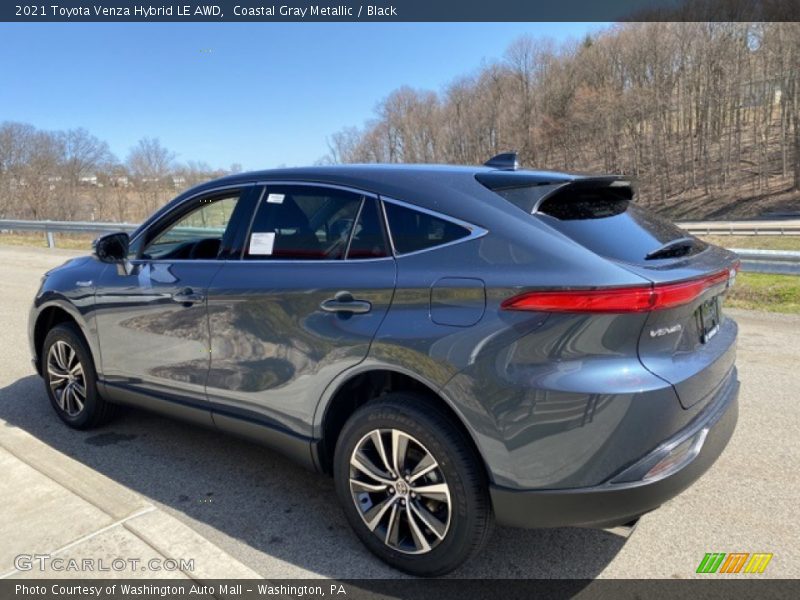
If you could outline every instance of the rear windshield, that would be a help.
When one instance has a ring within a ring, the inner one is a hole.
[[[588,182],[578,182],[559,186],[542,200],[542,186],[524,187],[494,190],[501,196],[527,212],[531,210],[551,226],[595,253],[609,258],[632,263],[640,263],[691,256],[706,248],[707,244],[691,236],[667,220],[634,203],[630,187],[614,187],[604,183],[594,185]]]

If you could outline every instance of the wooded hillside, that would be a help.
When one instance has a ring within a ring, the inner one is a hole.
[[[621,23],[581,42],[559,47],[543,39],[527,37],[513,41],[502,58],[456,80],[439,92],[400,87],[378,105],[374,118],[361,127],[342,130],[329,139],[330,153],[322,162],[422,162],[479,164],[501,151],[517,150],[523,167],[624,173],[639,181],[640,201],[676,219],[747,217],[772,212],[800,211],[800,23]]]

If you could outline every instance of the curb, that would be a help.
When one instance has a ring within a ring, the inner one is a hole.
[[[178,519],[154,505],[145,498],[81,463],[55,450],[29,434],[4,422],[0,422],[0,446],[15,458],[43,475],[56,485],[67,490],[110,517],[112,522],[96,528],[93,532],[72,541],[65,546],[52,550],[51,554],[56,555],[120,526],[166,559],[193,559],[195,569],[181,572],[190,579],[261,578],[258,574]],[[31,572],[12,571],[0,577],[30,576]],[[81,576],[72,572],[71,576]]]

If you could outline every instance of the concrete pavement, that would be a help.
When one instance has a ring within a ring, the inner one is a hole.
[[[0,577],[134,577],[175,578],[253,577],[257,574],[180,521],[157,507],[142,496],[48,446],[24,431],[3,421],[0,425],[0,470],[3,480],[0,490],[0,502],[4,515],[0,522]]]
[[[41,273],[74,252],[0,247],[0,270],[4,299],[0,307],[0,328],[4,349],[0,354],[0,503],[0,539],[12,539],[0,557],[0,572],[6,573],[10,554],[60,548],[72,556],[148,556],[147,551],[177,558],[206,555],[166,545],[196,535],[211,556],[227,556],[263,577],[396,577],[400,575],[373,558],[353,535],[343,517],[329,479],[306,472],[276,454],[258,446],[141,411],[130,411],[102,429],[80,433],[66,428],[52,412],[39,379],[30,370],[25,329],[27,310]],[[796,475],[800,454],[800,368],[800,317],[731,311],[740,323],[739,365],[742,384],[740,422],[731,444],[716,465],[696,485],[660,509],[644,517],[628,541],[605,532],[576,529],[525,531],[498,528],[484,553],[452,575],[456,577],[494,578],[692,577],[705,552],[772,552],[775,556],[762,577],[800,577],[800,529],[795,515],[800,482]],[[112,483],[120,500],[103,501],[93,478]],[[73,488],[61,484],[48,495],[46,480],[60,477]],[[57,510],[86,517],[48,521]],[[71,466],[56,474],[53,455],[66,459]],[[43,460],[27,462],[32,447],[41,446]],[[216,560],[207,560],[204,568],[213,568]]]

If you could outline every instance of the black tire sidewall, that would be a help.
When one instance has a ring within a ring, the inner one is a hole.
[[[476,459],[458,430],[444,421],[441,414],[423,404],[417,405],[420,400],[403,394],[389,394],[382,399],[369,403],[357,411],[346,424],[339,438],[334,459],[334,475],[336,490],[348,520],[358,536],[371,552],[394,567],[413,575],[430,576],[442,574],[452,570],[466,560],[473,552],[476,538],[482,538],[480,528],[485,527],[490,516],[480,514],[488,508],[488,502],[482,501],[480,496],[488,493],[485,487],[476,482],[473,473],[482,466],[470,462]],[[374,429],[397,429],[409,434],[421,442],[438,462],[451,492],[451,523],[445,538],[432,550],[422,555],[410,555],[394,550],[386,545],[366,527],[352,498],[349,486],[349,461],[353,450],[362,437]]]
[[[42,371],[46,389],[51,404],[59,417],[70,426],[79,429],[89,427],[100,410],[100,399],[97,391],[96,378],[96,373],[91,355],[82,336],[72,324],[61,324],[50,330],[45,339],[42,351]],[[56,341],[64,341],[74,349],[83,368],[86,397],[84,408],[78,415],[70,416],[59,407],[54,393],[50,386],[47,370],[47,364],[50,348]]]

